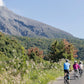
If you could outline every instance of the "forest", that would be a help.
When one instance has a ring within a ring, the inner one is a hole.
[[[65,39],[62,38],[63,39],[59,38],[53,39],[41,38],[37,38],[23,37],[15,37],[16,40],[17,38],[18,42],[19,40],[21,44],[27,49],[31,47],[37,47],[45,52],[43,53],[46,54],[47,54],[49,49],[51,45],[55,40],[60,41]],[[78,51],[77,54],[78,55],[77,59],[79,59],[84,60],[84,40],[82,39],[76,38],[72,38],[70,39],[66,39],[68,42],[72,43],[72,46],[73,44]]]

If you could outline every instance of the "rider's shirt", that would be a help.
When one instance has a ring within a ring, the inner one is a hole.
[[[71,64],[67,62],[65,63],[64,64],[64,70],[69,70],[70,65]]]
[[[74,70],[76,70],[80,68],[78,64],[74,64],[73,67]]]
[[[83,64],[79,64],[81,70],[82,68],[83,70]]]

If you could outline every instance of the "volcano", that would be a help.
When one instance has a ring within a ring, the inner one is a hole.
[[[3,6],[0,6],[0,32],[10,35],[19,36],[24,36],[33,37],[37,37],[52,38],[73,38],[73,34],[72,36],[71,34],[59,29],[46,24],[38,21],[27,18],[16,14],[7,8]]]

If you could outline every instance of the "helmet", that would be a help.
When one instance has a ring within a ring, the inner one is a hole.
[[[67,62],[70,60],[66,59],[66,63]]]
[[[80,61],[79,64],[82,64],[82,61]]]
[[[77,63],[77,61],[74,61],[74,63]]]

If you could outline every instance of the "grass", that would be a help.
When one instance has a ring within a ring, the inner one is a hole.
[[[43,70],[39,72],[40,71],[35,72],[37,71],[32,71],[30,74],[30,79],[28,80],[32,81],[30,83],[28,82],[25,84],[47,84],[49,81],[54,80],[58,77],[61,76],[63,76],[63,71],[58,70],[54,69],[49,69],[51,70]],[[26,79],[26,81],[29,76],[27,73],[25,76],[24,74],[24,79]]]
[[[1,74],[0,72],[0,84],[46,84],[52,80],[56,80],[56,78],[60,77],[58,76],[63,76],[64,72],[63,74],[63,66],[64,60],[60,60],[62,61],[59,61],[59,63],[51,63],[48,61],[44,61],[41,63],[36,63],[33,61],[27,61],[25,67],[22,68],[22,70],[18,70],[18,68],[16,69],[14,69],[10,67],[9,68],[8,70],[3,69],[2,72]],[[23,74],[22,71],[23,71],[25,70],[25,71]]]

